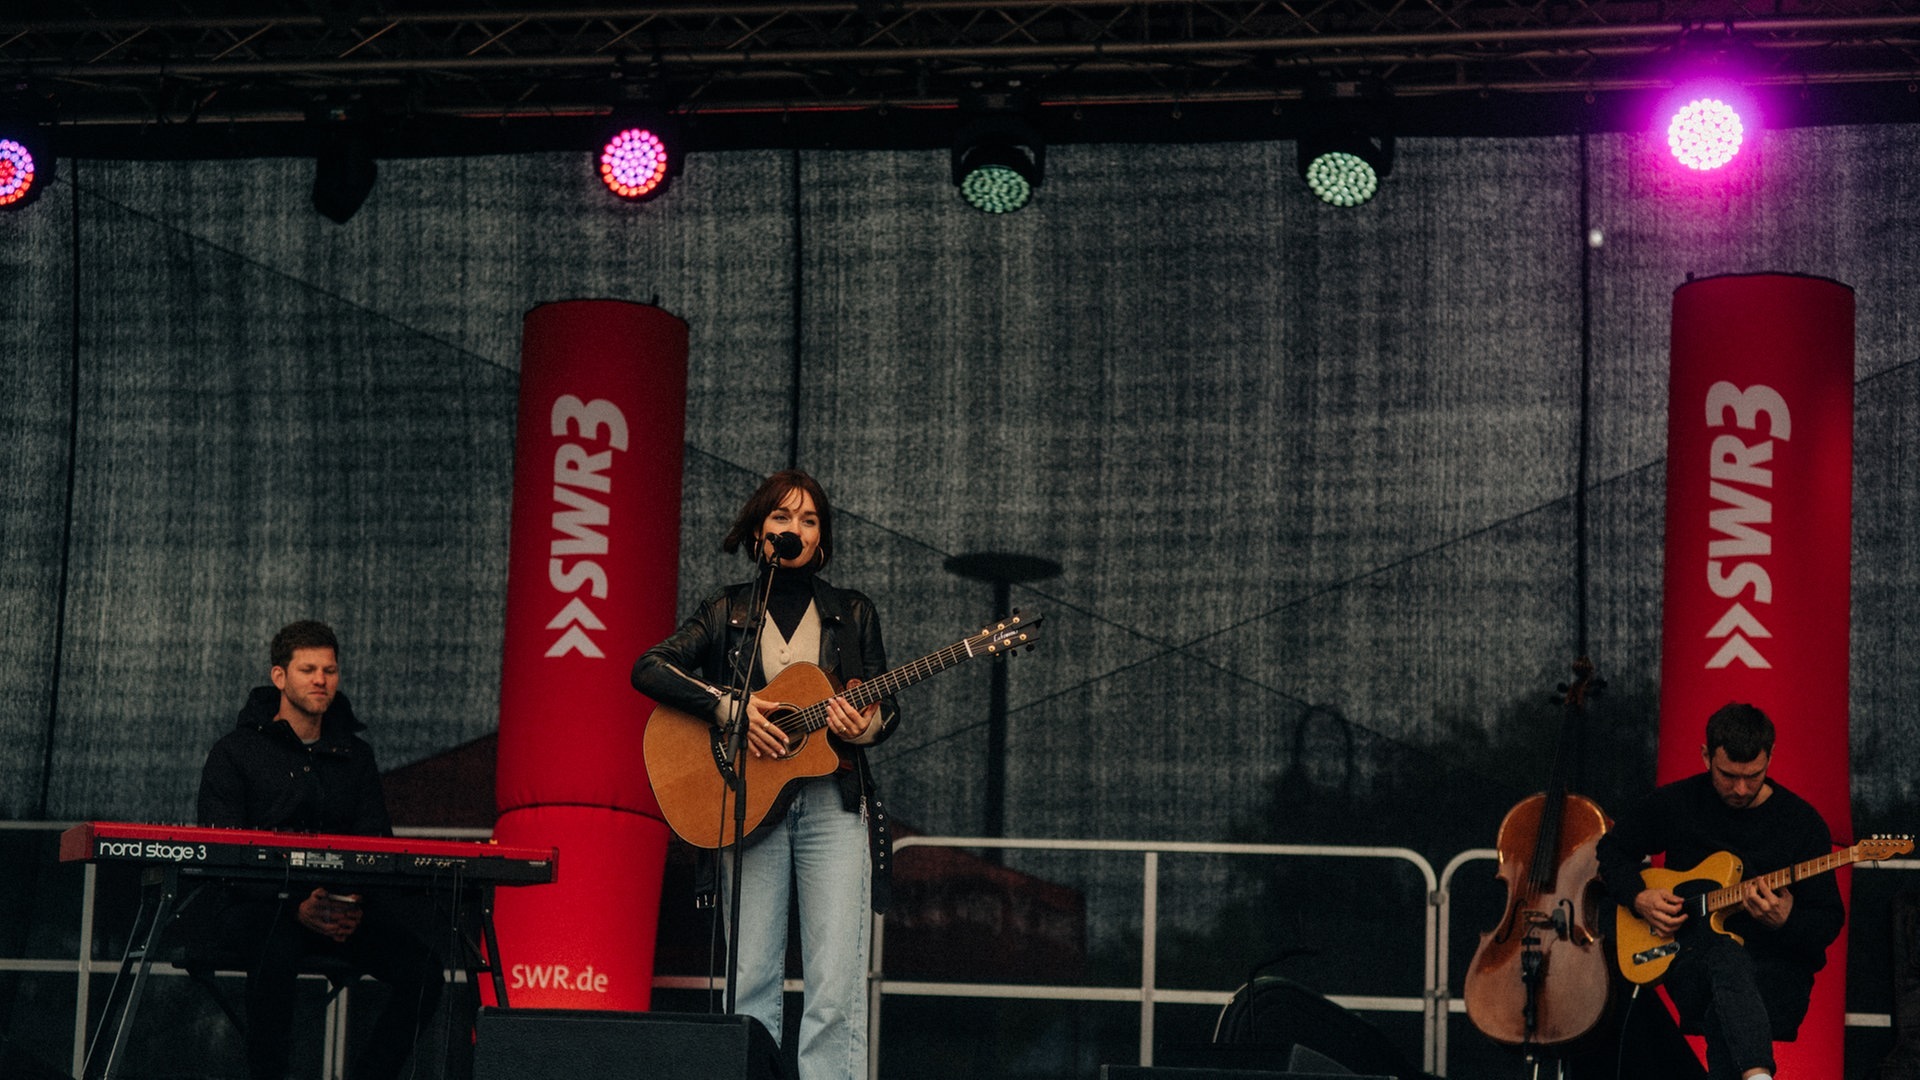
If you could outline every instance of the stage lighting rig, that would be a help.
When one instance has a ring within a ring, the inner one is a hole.
[[[1731,94],[1704,88],[1684,94],[1685,99],[1669,111],[1665,133],[1670,152],[1679,163],[1697,171],[1714,170],[1728,164],[1738,153],[1746,137],[1746,120]]]
[[[1659,98],[1652,122],[1675,160],[1693,172],[1709,172],[1727,166],[1760,131],[1760,116],[1755,98],[1743,85],[1745,73],[1759,68],[1759,60],[1727,29],[1685,31],[1674,51],[1668,70],[1674,87]]]
[[[618,109],[606,126],[596,161],[597,174],[610,192],[626,201],[643,202],[662,195],[681,171],[684,161],[684,148],[679,126],[664,109]]]
[[[1376,77],[1337,77],[1322,74],[1303,87],[1303,104],[1311,120],[1297,140],[1297,172],[1318,199],[1333,206],[1352,207],[1369,201],[1378,191],[1381,180],[1391,173],[1394,160],[1394,140],[1386,117],[1387,85]]]
[[[1390,174],[1394,157],[1393,136],[1370,137],[1353,131],[1329,131],[1301,137],[1298,144],[1298,171],[1310,190],[1322,201],[1334,206],[1351,207],[1367,202],[1377,191],[1381,179]]]
[[[38,132],[30,127],[0,124],[0,212],[23,209],[39,196],[51,182],[53,160]]]
[[[309,111],[308,120],[314,131],[315,166],[311,197],[313,209],[337,224],[345,225],[365,202],[376,182],[378,169],[373,153],[372,134],[364,106],[357,102],[324,102]]]
[[[1026,117],[1030,103],[1027,95],[1016,87],[997,91],[978,90],[962,97],[960,105],[962,118],[951,151],[951,179],[968,205],[987,214],[1013,213],[1025,207],[1044,180],[1045,142]]]

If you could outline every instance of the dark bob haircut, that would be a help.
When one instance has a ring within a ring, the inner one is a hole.
[[[833,517],[831,504],[823,487],[809,474],[800,470],[785,470],[768,476],[742,507],[723,540],[722,549],[729,554],[744,548],[750,557],[757,557],[759,532],[768,515],[785,502],[795,490],[802,491],[811,496],[820,519],[820,542],[810,569],[817,570],[824,568],[832,558],[834,548]]]

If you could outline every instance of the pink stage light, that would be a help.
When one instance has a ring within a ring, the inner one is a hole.
[[[36,177],[36,168],[33,155],[25,145],[15,140],[0,138],[0,208],[8,208],[22,204],[33,194]]]
[[[1734,103],[1721,96],[1704,94],[1692,97],[1673,111],[1667,127],[1667,139],[1670,150],[1677,161],[1695,171],[1710,171],[1728,164],[1739,152],[1745,137],[1745,127],[1739,110]]]
[[[670,156],[673,152],[661,136],[646,128],[630,127],[615,134],[605,145],[600,156],[599,167],[600,176],[610,191],[621,198],[637,201],[656,195],[663,191],[670,172]]]

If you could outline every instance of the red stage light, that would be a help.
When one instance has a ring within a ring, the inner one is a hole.
[[[33,155],[25,145],[13,139],[0,138],[0,208],[8,208],[23,204],[35,193],[36,167]]]
[[[608,189],[621,198],[637,201],[646,199],[662,192],[672,171],[674,151],[660,135],[648,128],[630,127],[618,132],[607,141],[600,155],[598,172]]]

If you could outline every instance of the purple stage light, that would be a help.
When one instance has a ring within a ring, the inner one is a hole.
[[[1692,97],[1673,111],[1667,126],[1667,139],[1670,150],[1677,161],[1695,171],[1709,171],[1727,165],[1738,153],[1745,138],[1745,128],[1739,108],[1725,97],[1708,94]]]
[[[602,180],[611,191],[621,198],[638,201],[660,193],[664,188],[669,172],[671,150],[661,136],[646,128],[630,127],[619,132],[609,139],[600,156],[599,170]]]
[[[23,203],[33,193],[36,176],[36,168],[33,156],[25,145],[15,140],[0,138],[0,209]]]

